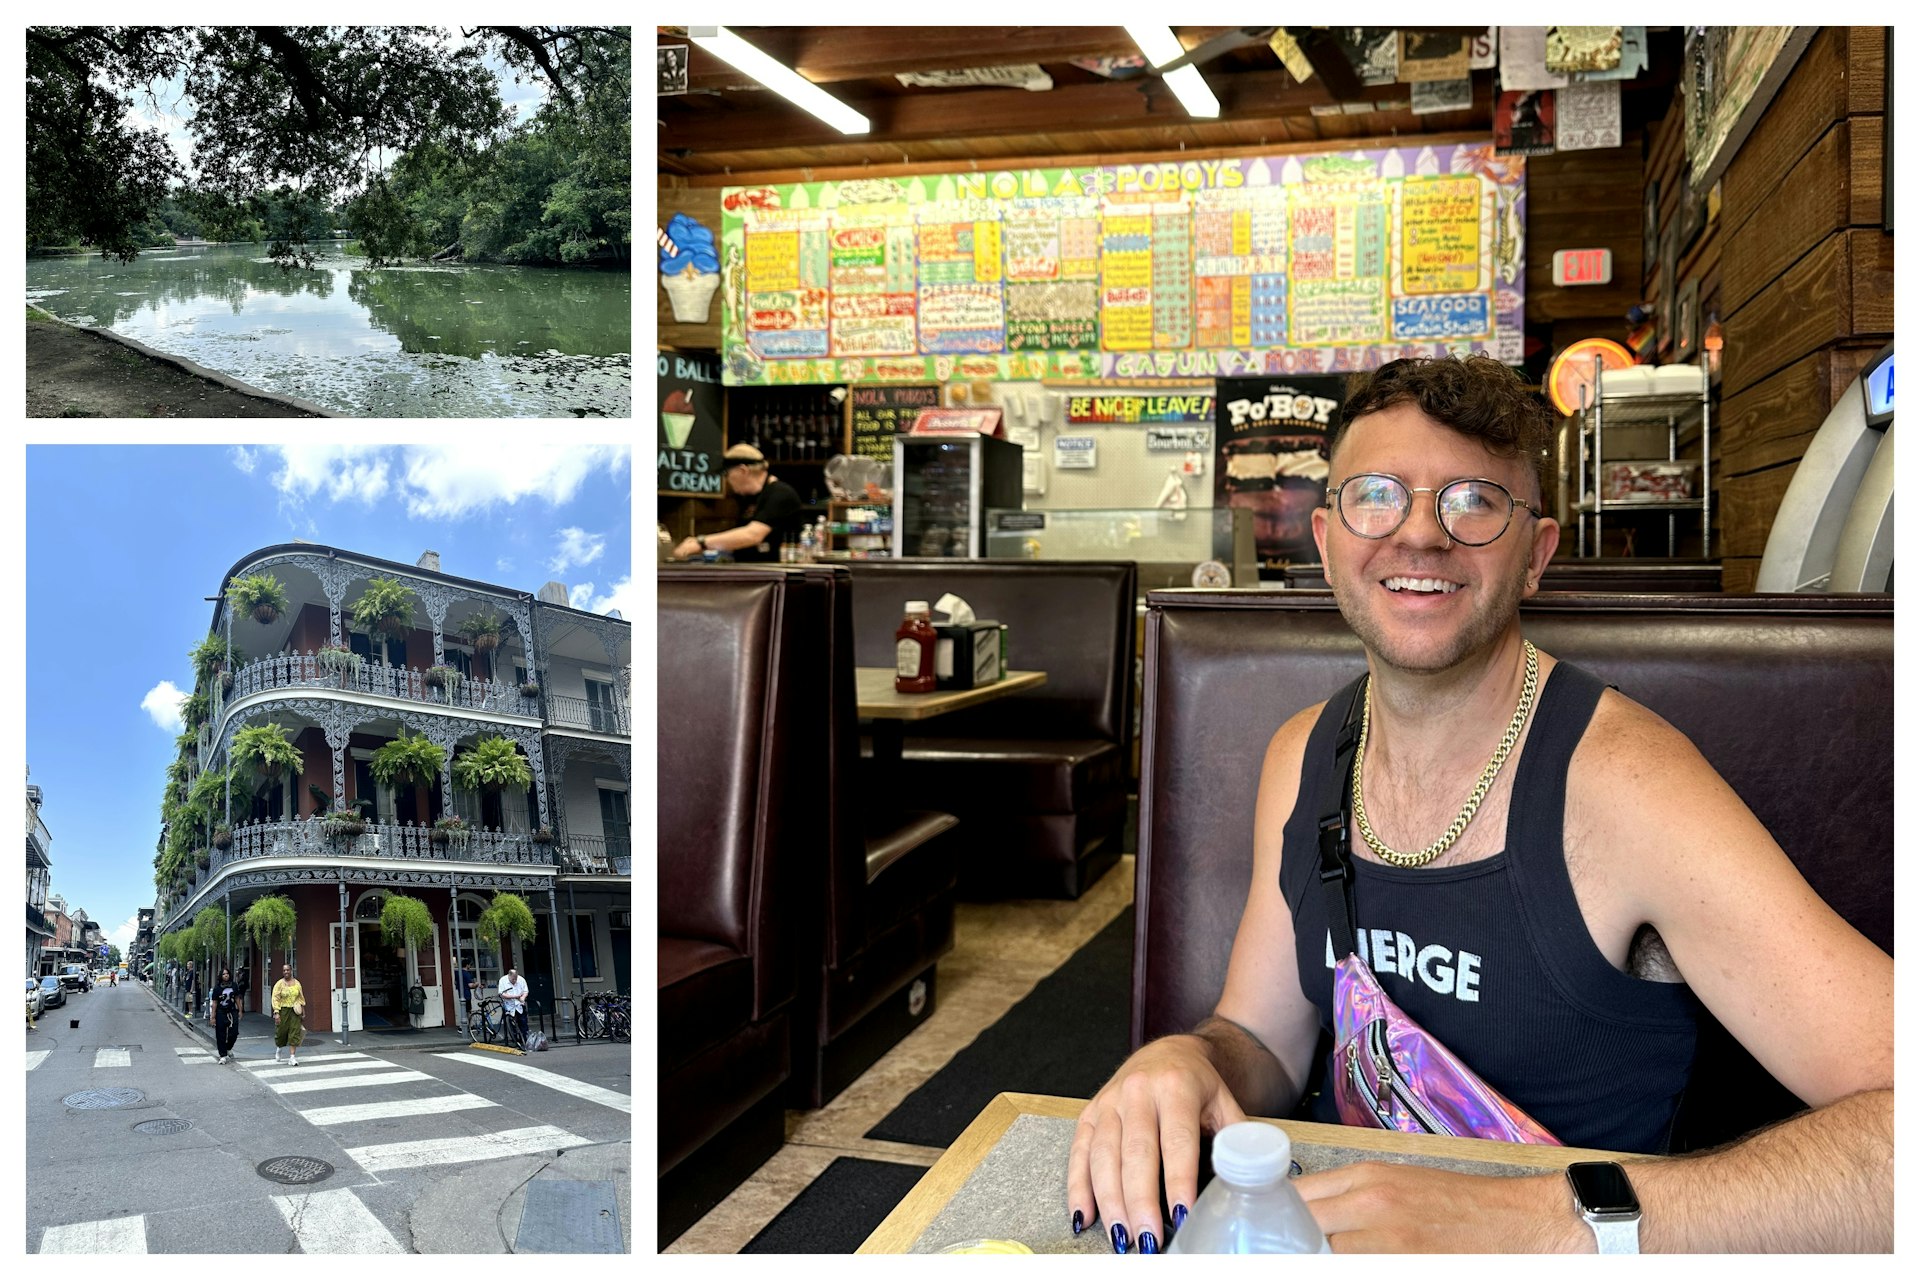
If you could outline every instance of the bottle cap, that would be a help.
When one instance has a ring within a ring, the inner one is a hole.
[[[1286,1132],[1278,1126],[1256,1121],[1246,1121],[1224,1127],[1215,1136],[1212,1153],[1213,1168],[1219,1177],[1234,1185],[1253,1186],[1269,1184],[1286,1175],[1291,1161],[1290,1140]]]
[[[930,608],[928,602],[921,600],[910,600],[906,602],[905,612],[910,614],[915,613],[930,613]]]

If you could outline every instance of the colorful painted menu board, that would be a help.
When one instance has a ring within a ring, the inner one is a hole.
[[[725,190],[722,201],[723,375],[727,385],[925,383],[961,378],[1075,380],[1335,374],[1410,356],[1481,350],[1513,364],[1522,359],[1525,158],[1497,155],[1490,142],[1152,164],[925,175]]]
[[[937,386],[883,386],[856,386],[849,389],[853,440],[852,452],[855,456],[871,458],[891,465],[893,458],[894,435],[907,433],[920,409],[936,407],[940,404],[940,392]]]

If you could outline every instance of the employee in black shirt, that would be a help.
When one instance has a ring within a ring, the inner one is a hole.
[[[715,534],[683,539],[674,550],[675,559],[695,558],[707,549],[728,551],[739,562],[777,562],[782,543],[798,535],[803,521],[802,502],[795,488],[772,476],[763,453],[752,445],[741,443],[728,447],[723,456],[728,487],[743,499],[745,520],[740,526]]]

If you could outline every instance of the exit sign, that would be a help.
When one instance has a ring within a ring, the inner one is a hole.
[[[1557,286],[1592,285],[1609,283],[1612,278],[1612,254],[1609,248],[1558,250],[1553,254],[1553,283]]]

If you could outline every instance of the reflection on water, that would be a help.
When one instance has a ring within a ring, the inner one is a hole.
[[[627,416],[630,412],[630,277],[628,273],[487,265],[429,265],[371,268],[328,244],[311,271],[281,271],[255,245],[145,252],[130,265],[93,256],[31,259],[27,264],[27,298],[66,320],[106,328],[269,390],[296,395],[344,413],[386,416]]]

